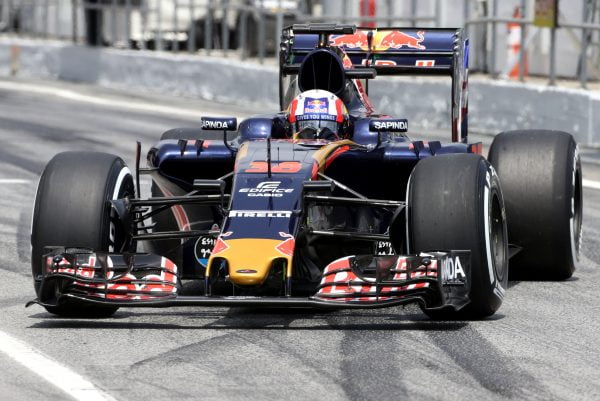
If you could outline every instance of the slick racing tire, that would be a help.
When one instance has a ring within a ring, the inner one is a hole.
[[[109,200],[127,197],[135,197],[134,182],[130,171],[121,158],[110,154],[95,152],[65,152],[57,155],[47,164],[41,176],[37,191],[34,209],[31,240],[32,248],[32,271],[36,293],[39,296],[43,265],[42,258],[45,246],[61,246],[77,248],[88,248],[94,250],[119,252],[125,241],[125,234],[110,208]],[[118,309],[117,307],[70,302],[46,308],[50,313],[68,317],[106,317],[111,315]]]
[[[501,181],[506,207],[509,242],[522,248],[510,261],[510,274],[512,279],[562,280],[571,277],[578,263],[581,243],[582,221],[582,176],[581,165],[576,142],[570,134],[564,132],[543,130],[526,130],[501,133],[495,137],[489,152],[489,160],[495,168]]]
[[[508,243],[503,198],[499,180],[493,168],[483,157],[472,154],[456,154],[436,156],[421,160],[416,166],[410,177],[407,198],[407,207],[408,247],[411,254],[430,251],[459,250],[471,250],[471,283],[469,295],[470,303],[458,311],[446,308],[440,309],[422,309],[429,317],[436,319],[480,319],[492,315],[501,305],[507,285],[508,275]]]

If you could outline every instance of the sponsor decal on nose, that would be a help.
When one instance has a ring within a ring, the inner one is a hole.
[[[293,193],[295,189],[291,188],[281,188],[282,181],[269,181],[265,182],[261,182],[253,188],[242,188],[237,192],[242,193],[246,193],[248,197],[282,197],[286,194]]]
[[[211,254],[214,255],[215,255],[224,251],[228,249],[230,247],[220,238],[218,238],[213,249]]]

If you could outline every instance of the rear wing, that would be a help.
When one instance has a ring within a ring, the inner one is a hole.
[[[361,69],[375,71],[376,75],[443,75],[450,76],[452,80],[452,140],[466,142],[468,102],[467,96],[468,58],[469,42],[462,29],[430,28],[396,28],[392,27],[374,28],[363,28],[350,25],[324,24],[297,24],[283,29],[280,56],[280,76],[297,74],[299,67],[306,56],[317,48],[336,48],[344,52],[349,58],[344,63],[345,70],[354,72],[347,77],[358,76]]]

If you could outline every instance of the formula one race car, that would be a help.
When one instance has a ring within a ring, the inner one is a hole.
[[[238,125],[236,118],[203,118],[202,127],[167,130],[147,155],[148,167],[141,168],[139,142],[134,176],[119,157],[104,153],[67,152],[56,155],[44,169],[37,192],[32,229],[32,269],[38,304],[61,316],[108,316],[121,307],[155,307],[196,305],[349,308],[372,308],[417,302],[431,318],[484,318],[498,310],[506,293],[509,261],[512,272],[542,279],[564,279],[572,275],[579,257],[582,211],[581,168],[576,144],[570,134],[554,131],[516,131],[497,134],[485,160],[481,143],[467,142],[467,78],[468,42],[461,29],[356,28],[348,25],[312,24],[292,26],[283,30],[280,59],[280,112],[248,118]],[[378,75],[438,74],[451,76],[451,143],[416,141],[407,137],[408,120],[376,114],[367,95],[368,81]],[[138,198],[140,173],[152,176],[152,197]]]

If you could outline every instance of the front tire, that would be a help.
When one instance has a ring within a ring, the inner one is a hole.
[[[503,300],[508,278],[508,259],[507,236],[503,197],[498,178],[493,168],[483,157],[472,154],[456,154],[431,157],[423,160],[417,164],[411,175],[407,199],[407,223],[409,238],[408,242],[409,252],[413,254],[430,251],[459,250],[471,250],[471,287],[469,295],[471,302],[459,311],[423,309],[428,316],[437,319],[479,319],[492,315],[500,306]]]
[[[31,240],[32,248],[32,271],[36,293],[38,297],[43,273],[42,255],[46,246],[61,246],[79,248],[88,248],[100,251],[131,251],[130,246],[125,243],[126,236],[112,212],[108,200],[135,196],[133,176],[121,158],[110,154],[95,152],[65,152],[57,155],[48,163],[41,176],[37,191],[34,209]],[[114,314],[118,307],[92,305],[76,302],[68,302],[55,306],[46,308],[50,313],[68,317],[106,317]],[[121,249],[126,246],[130,249]]]

